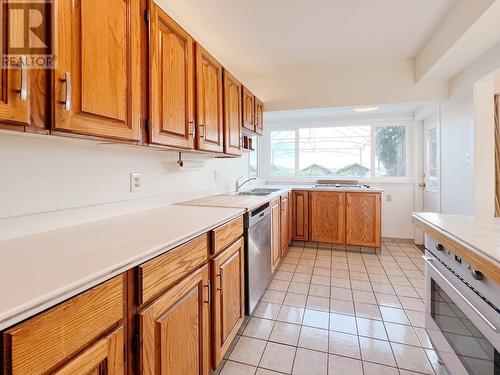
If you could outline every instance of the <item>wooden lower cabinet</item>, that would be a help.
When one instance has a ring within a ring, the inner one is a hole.
[[[212,335],[213,341],[213,369],[217,368],[241,326],[244,320],[245,313],[244,276],[244,240],[242,238],[230,246],[219,255],[212,260],[212,285],[214,286],[213,299],[213,331]]]
[[[80,354],[66,365],[52,374],[55,375],[124,375],[125,371],[123,326],[119,328],[109,335],[101,339]]]
[[[322,191],[320,192],[309,192],[309,204],[310,216],[309,220],[310,230],[310,241],[323,243],[340,244],[345,244],[345,194],[341,192],[328,192]]]
[[[280,234],[281,230],[281,218],[280,197],[271,202],[271,269],[273,273],[275,271],[280,262],[281,256],[281,238]]]
[[[281,197],[281,211],[280,224],[281,228],[280,233],[280,242],[281,258],[284,258],[286,255],[288,250],[289,240],[289,197],[288,193]]]
[[[139,321],[141,337],[140,362],[140,374],[182,374],[191,375],[208,374],[210,365],[209,357],[210,349],[210,330],[209,309],[210,287],[208,266],[206,265],[183,280],[167,291],[148,307],[139,313]]]
[[[381,247],[381,193],[346,193],[346,245],[373,247]]]
[[[293,222],[292,224],[293,240],[302,241],[309,241],[309,191],[294,191],[292,194],[292,208]]]

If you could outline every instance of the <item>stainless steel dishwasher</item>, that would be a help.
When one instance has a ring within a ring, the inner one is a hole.
[[[256,306],[272,280],[271,262],[271,212],[269,202],[250,212],[245,215],[245,255],[246,315],[252,314]]]

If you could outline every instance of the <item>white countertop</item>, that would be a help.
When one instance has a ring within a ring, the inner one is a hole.
[[[0,330],[10,326],[140,264],[224,223],[242,214],[244,210],[231,208],[195,207],[172,205],[118,217],[55,230],[0,242]]]
[[[257,187],[259,188],[279,189],[279,190],[268,195],[263,196],[251,195],[239,195],[232,193],[205,197],[178,203],[178,205],[193,206],[220,207],[229,207],[245,209],[249,211],[255,209],[261,205],[271,201],[292,190],[309,191],[327,191],[350,192],[355,192],[360,193],[367,192],[380,193],[385,190],[376,187],[364,188],[346,188],[324,187],[316,187],[313,185],[265,185]]]
[[[471,250],[479,253],[488,260],[500,265],[500,218],[481,218],[472,216],[452,215],[433,213],[413,213],[414,218],[434,227],[438,229],[452,239],[460,243]]]

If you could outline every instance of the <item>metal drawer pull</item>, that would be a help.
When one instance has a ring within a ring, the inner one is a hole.
[[[65,72],[65,77],[63,81],[66,82],[66,93],[65,108],[66,112],[71,110],[72,100],[72,90],[71,75],[69,72]]]
[[[219,290],[222,297],[223,293],[223,269],[220,269],[219,272],[220,272],[218,276],[220,277],[220,288],[217,289]]]
[[[21,83],[20,96],[20,100],[25,101],[27,101],[28,91],[28,76],[27,61],[26,56],[21,56]]]
[[[201,138],[205,138],[205,133],[206,133],[205,129],[205,125],[204,124],[200,124],[199,127],[201,129],[203,129],[203,133],[200,132],[200,136]]]
[[[194,120],[190,121],[189,120],[189,124],[191,125],[191,127],[189,135],[193,137],[195,136],[195,130],[196,126],[195,125]]]
[[[442,278],[453,291],[475,312],[494,332],[498,332],[498,328],[485,317],[466,297],[449,281],[443,275],[432,263],[435,259],[430,257],[424,256],[421,257],[429,267]]]
[[[207,283],[208,284],[204,287],[208,288],[208,300],[204,302],[207,303],[209,306],[211,303],[212,297],[211,284],[210,280],[208,280]]]

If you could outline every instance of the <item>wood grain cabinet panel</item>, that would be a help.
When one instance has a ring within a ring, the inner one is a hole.
[[[0,122],[6,122],[15,125],[28,126],[30,121],[30,90],[29,83],[30,73],[28,68],[22,69],[20,65],[19,69],[0,69]],[[7,42],[17,36],[11,34],[11,30],[20,29],[24,21],[22,18],[25,12],[10,12],[7,23],[7,14],[3,13],[10,9],[10,4],[7,2],[2,4],[0,11],[0,18],[2,21],[0,25],[0,51],[7,51]],[[25,92],[21,95],[23,87]],[[18,36],[23,35],[20,31]]]
[[[213,245],[212,243],[213,254],[216,255],[225,249],[229,245],[231,244],[243,235],[244,232],[243,217],[241,216],[235,219],[234,219],[227,223],[220,226],[212,231],[212,237]]]
[[[309,241],[309,225],[308,221],[309,217],[309,200],[307,191],[294,191],[292,195],[293,196],[292,203],[292,207],[293,223],[292,227],[293,233],[293,240],[302,241]]]
[[[197,114],[197,147],[199,150],[213,152],[223,152],[224,143],[223,140],[223,98],[222,91],[223,83],[222,72],[223,68],[219,62],[198,44],[196,44],[196,74],[197,88],[196,92]]]
[[[380,247],[381,243],[381,224],[380,220],[381,200],[381,193],[346,193],[346,241],[347,245],[374,247]]]
[[[245,316],[244,295],[244,240],[241,238],[212,260],[212,284],[215,288],[213,298],[214,302],[213,307],[213,332],[212,336],[213,340],[213,368],[215,369],[219,365],[242,324]]]
[[[187,243],[180,246],[143,264],[138,267],[139,287],[139,303],[144,304],[149,302],[154,298],[200,266],[207,261],[209,252],[209,239],[207,233]]]
[[[240,156],[241,154],[242,142],[241,138],[242,110],[242,85],[237,79],[226,70],[224,70],[224,152],[231,155]]]
[[[281,258],[285,257],[288,250],[289,240],[289,197],[287,193],[281,197],[281,207],[280,228],[281,226],[280,235],[280,241],[281,243],[280,248],[281,254]]]
[[[281,229],[282,231],[281,222],[281,206],[280,197],[271,202],[271,269],[273,273],[275,271],[280,262],[281,256]]]
[[[310,241],[335,244],[345,244],[345,193],[341,192],[309,192],[309,206],[310,218],[309,222],[310,230]]]
[[[243,87],[242,94],[242,102],[243,106],[242,115],[242,124],[243,128],[251,131],[255,131],[255,98],[253,94],[245,87]]]
[[[87,0],[83,1],[57,1],[54,5],[54,24],[56,31],[54,50],[57,57],[57,67],[53,74],[53,129],[57,130],[86,135],[132,141],[140,141],[140,58],[139,54],[141,13],[140,0]]]
[[[146,309],[139,313],[139,322],[141,335],[140,362],[140,373],[152,375],[163,374],[208,375],[209,367],[209,345],[210,341],[209,312],[210,285],[209,280],[208,266],[205,266],[184,279],[162,295]]]
[[[150,110],[150,123],[149,134],[151,143],[166,146],[189,149],[194,148],[194,133],[195,129],[194,106],[194,43],[192,37],[174,21],[159,7],[150,1],[151,16],[149,49],[150,79],[149,92]]]
[[[118,276],[51,309],[13,327],[4,332],[3,336],[4,350],[4,372],[9,375],[26,374],[34,375],[47,373],[61,367],[70,358],[98,340],[105,332],[111,329],[122,320],[124,307],[123,284],[123,276]],[[112,348],[108,348],[108,355],[112,355]],[[123,345],[121,352],[123,356]]]
[[[60,369],[54,372],[53,375],[125,375],[123,327],[120,327],[111,334],[99,340],[90,347],[85,350]]]
[[[264,126],[263,123],[263,114],[264,108],[262,100],[261,102],[256,96],[255,99],[255,115],[254,113],[255,119],[255,132],[262,135]]]

